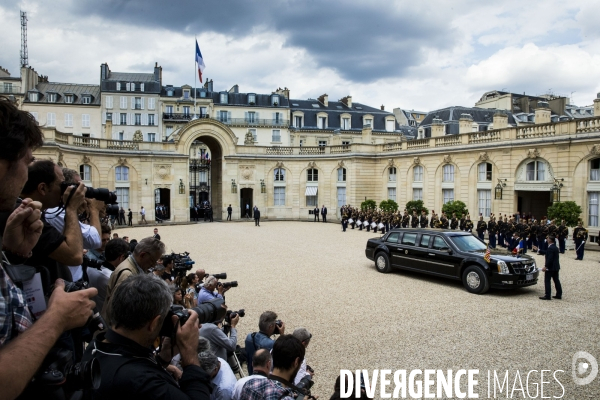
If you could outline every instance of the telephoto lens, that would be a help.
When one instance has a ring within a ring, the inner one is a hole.
[[[226,288],[238,287],[238,282],[236,281],[232,281],[230,282],[226,282],[222,283],[223,287]]]
[[[220,273],[218,274],[213,274],[213,276],[217,279],[227,279],[227,274],[225,273]]]

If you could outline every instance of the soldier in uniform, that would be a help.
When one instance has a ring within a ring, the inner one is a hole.
[[[404,214],[402,218],[402,222],[401,224],[402,228],[407,228],[409,224],[410,220],[410,216],[409,218],[407,211],[405,210]]]
[[[455,230],[458,226],[458,218],[456,217],[456,213],[453,213],[452,216],[450,224],[450,229]]]
[[[432,215],[429,223],[429,227],[432,228],[437,228],[438,219],[437,215],[433,209],[432,211]]]
[[[426,228],[428,224],[428,219],[426,215],[425,211],[422,211],[421,216],[419,222],[421,228]]]
[[[417,228],[419,224],[419,218],[415,210],[413,210],[413,214],[411,220],[411,227],[413,228]]]
[[[495,222],[495,218],[493,214],[492,214],[490,218],[490,220],[487,225],[489,241],[489,244],[490,248],[495,249],[496,247],[496,243],[497,223]]]
[[[566,239],[568,236],[568,229],[565,224],[565,220],[561,220],[561,224],[558,228],[558,232],[559,252],[562,254],[566,253],[565,252]]]
[[[466,231],[466,216],[464,213],[461,217],[459,225],[459,229],[462,231]]]
[[[505,230],[505,226],[504,222],[502,218],[502,214],[500,212],[498,219],[496,227],[498,235],[498,245],[502,247],[505,247],[504,238],[506,237],[504,236]]]
[[[480,215],[479,220],[477,224],[476,230],[478,234],[479,239],[484,240],[485,231],[487,230],[487,225],[485,221],[484,222],[483,217],[484,216]]]
[[[442,212],[442,215],[440,219],[440,225],[441,229],[448,229],[449,227],[449,223],[448,219],[445,214],[446,213]]]
[[[359,214],[358,218],[359,226],[359,230],[362,231],[364,226],[363,224],[364,222],[364,215],[362,211]]]
[[[548,227],[546,218],[545,217],[541,220],[540,225],[538,229],[538,254],[543,255],[545,255],[547,247],[547,244],[546,239],[548,235],[549,228]]]
[[[583,228],[581,219],[573,232],[573,239],[575,243],[576,254],[577,254],[576,260],[583,260],[585,243],[588,238],[588,233],[587,229]]]
[[[471,215],[467,214],[465,222],[465,231],[470,232],[472,232],[472,230],[474,226],[470,218],[470,216]]]
[[[342,225],[343,232],[347,232],[346,231],[348,224],[348,216],[347,209],[345,208],[343,208],[341,221]]]

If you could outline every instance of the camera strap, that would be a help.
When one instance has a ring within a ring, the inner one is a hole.
[[[277,381],[281,383],[286,386],[290,390],[294,392],[299,394],[306,395],[306,391],[297,387],[292,383],[278,376],[271,374],[267,378],[273,381]],[[285,393],[280,396],[280,400],[281,399],[289,395],[288,393]]]

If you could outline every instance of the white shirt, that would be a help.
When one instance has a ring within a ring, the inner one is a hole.
[[[141,215],[145,215],[146,213],[145,209],[142,208],[140,212]]]
[[[294,380],[294,385],[298,385],[300,383],[301,379],[305,377],[306,375],[310,375],[307,371],[306,367],[307,363],[305,357],[302,362],[301,366]]]
[[[102,244],[100,235],[95,227],[79,222],[83,240],[83,249],[96,249],[101,248]],[[59,209],[57,208],[47,209],[45,213],[45,218],[48,223],[60,232],[64,234],[64,225],[65,211],[64,209],[58,213],[55,212]],[[76,266],[69,266],[72,275],[73,281],[77,281],[83,278],[83,270],[81,265]]]
[[[220,388],[222,399],[227,399],[227,400],[232,398],[234,388],[236,384],[236,378],[230,366],[227,361],[219,357],[218,358],[221,364],[220,370],[211,382]]]

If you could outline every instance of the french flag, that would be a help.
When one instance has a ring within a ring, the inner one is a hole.
[[[205,68],[205,66],[202,55],[200,51],[199,46],[197,40],[196,41],[196,55],[195,55],[198,71],[199,78],[201,83],[202,83],[202,75],[203,71]]]
[[[512,253],[514,254],[518,254],[524,247],[524,245],[523,240],[520,240],[517,246],[513,249]]]

